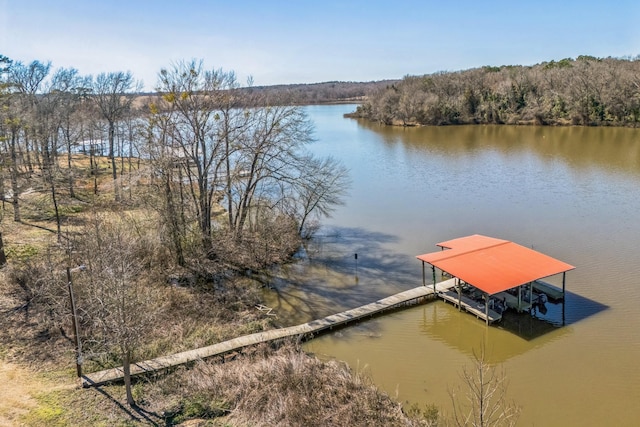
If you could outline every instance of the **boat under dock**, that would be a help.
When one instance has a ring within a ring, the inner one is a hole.
[[[555,301],[564,299],[564,292],[560,289],[548,283],[541,280],[536,280],[532,283],[534,289],[540,293],[544,293],[550,299]]]

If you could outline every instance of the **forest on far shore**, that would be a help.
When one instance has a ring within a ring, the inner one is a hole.
[[[599,126],[637,126],[640,121],[640,56],[632,58],[598,58],[591,56],[580,56],[575,59],[569,58],[527,66],[489,66],[454,72],[442,72],[419,76],[406,76],[401,80],[369,94],[367,100],[350,116],[364,118],[392,125],[505,124],[568,125]]]

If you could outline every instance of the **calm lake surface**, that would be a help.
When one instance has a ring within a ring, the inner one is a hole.
[[[520,243],[578,267],[567,274],[566,325],[561,327],[562,304],[548,304],[548,311],[541,321],[526,315],[492,327],[440,300],[386,315],[309,341],[304,348],[320,357],[346,361],[354,370],[367,371],[377,385],[402,402],[437,405],[445,415],[451,412],[450,390],[462,385],[460,373],[484,347],[488,360],[502,367],[509,380],[508,395],[522,408],[519,426],[613,425],[640,426],[640,132],[633,129],[478,126],[423,128],[393,128],[342,117],[356,106],[307,106],[309,116],[315,124],[317,142],[310,148],[313,152],[338,158],[349,167],[353,184],[345,205],[337,209],[307,248],[306,257],[274,274],[266,297],[282,325],[296,324],[342,311],[422,284],[421,264],[414,255],[438,250],[435,243],[472,234],[483,234]]]

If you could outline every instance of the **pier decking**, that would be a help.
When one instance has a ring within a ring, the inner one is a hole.
[[[492,323],[502,319],[502,315],[494,310],[488,309],[488,317],[486,312],[485,305],[464,295],[458,295],[456,292],[449,290],[439,292],[439,296],[445,300],[450,302],[481,319]]]
[[[404,305],[415,304],[434,294],[434,286],[421,286],[384,298],[372,303],[323,318],[299,325],[261,332],[243,336],[209,346],[131,364],[131,375],[135,376],[165,369],[199,360],[222,355],[248,346],[294,336],[307,337],[369,317],[374,316],[384,311],[396,309]],[[83,388],[123,380],[123,367],[119,367],[83,375],[81,379]],[[437,292],[445,292],[455,285],[455,279],[450,279],[434,285]]]

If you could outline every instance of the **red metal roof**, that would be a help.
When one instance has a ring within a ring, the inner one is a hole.
[[[417,256],[417,258],[434,266],[466,282],[490,295],[513,288],[532,281],[574,269],[575,267],[546,255],[512,242],[480,235],[473,235],[442,242],[436,245],[446,249],[444,250]]]

